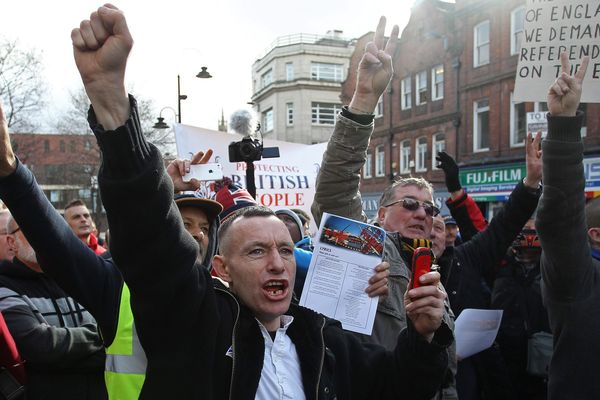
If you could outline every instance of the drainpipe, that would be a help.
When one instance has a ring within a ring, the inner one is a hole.
[[[460,58],[457,56],[453,61],[452,66],[456,71],[456,102],[455,109],[456,114],[453,120],[453,125],[455,128],[455,155],[454,157],[457,164],[459,163],[460,151],[460,136],[461,116],[460,93],[460,71],[461,65]]]

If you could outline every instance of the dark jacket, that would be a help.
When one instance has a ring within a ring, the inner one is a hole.
[[[47,275],[32,270],[15,258],[13,262],[4,264],[0,274],[0,309],[21,354],[26,361],[25,365],[28,378],[27,391],[27,399],[103,399],[107,397],[104,387],[104,354],[102,342],[95,322],[90,313],[71,298]]]
[[[597,359],[600,352],[600,317],[600,262],[592,257],[587,232],[587,226],[584,212],[585,204],[585,178],[583,164],[583,147],[580,131],[584,114],[578,113],[577,117],[553,117],[548,114],[548,134],[542,144],[544,189],[537,213],[536,226],[543,250],[541,259],[542,273],[542,295],[547,308],[554,339],[554,352],[549,372],[548,398],[552,400],[561,399],[577,400],[598,398],[600,391],[600,364]]]
[[[489,308],[490,302],[490,293],[489,289],[492,285],[495,269],[505,255],[507,250],[524,225],[533,213],[537,205],[541,190],[534,191],[519,183],[515,188],[499,213],[492,219],[487,228],[459,246],[448,247],[442,256],[440,262],[443,278],[443,283],[447,290],[452,309],[457,316],[466,308]]]
[[[131,301],[140,339],[148,355],[148,367],[141,398],[216,399],[253,399],[259,382],[264,351],[264,342],[256,320],[247,309],[226,290],[213,288],[208,271],[195,267],[195,248],[176,214],[172,184],[165,172],[158,149],[146,142],[141,132],[135,103],[132,99],[132,113],[126,124],[114,131],[105,132],[91,114],[90,123],[102,150],[103,158],[99,181],[111,231],[111,251],[131,291]],[[400,335],[397,349],[394,353],[361,344],[340,328],[339,324],[327,321],[324,317],[302,307],[291,306],[288,313],[296,318],[287,332],[297,348],[306,399],[329,398],[428,398],[439,385],[447,364],[445,348],[453,339],[445,324],[438,331],[432,344],[425,343],[411,327]],[[139,232],[154,232],[151,236],[133,234]],[[139,207],[141,198],[145,206]]]

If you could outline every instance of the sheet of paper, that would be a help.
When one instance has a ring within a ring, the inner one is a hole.
[[[315,247],[299,304],[342,322],[343,329],[364,334],[371,335],[379,298],[369,298],[365,292],[369,280],[374,273],[374,269],[381,261],[386,233],[380,228],[360,222],[326,213],[324,213],[319,231],[316,236]]]
[[[497,335],[503,312],[502,310],[464,309],[456,320],[454,333],[456,342],[456,354],[459,359],[463,359],[480,352],[490,347],[493,343]]]

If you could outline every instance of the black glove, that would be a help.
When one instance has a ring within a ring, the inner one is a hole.
[[[436,168],[441,168],[445,174],[445,183],[449,192],[454,192],[460,190],[462,187],[460,183],[459,176],[459,170],[458,166],[453,158],[444,151],[438,153],[436,159],[439,163]]]

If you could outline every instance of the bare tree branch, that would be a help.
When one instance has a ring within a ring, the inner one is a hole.
[[[43,67],[40,54],[34,49],[24,49],[20,48],[17,40],[1,39],[0,44],[0,95],[5,105],[5,111],[8,125],[14,131],[28,132],[37,128],[36,115],[44,105],[43,99],[46,93],[46,87],[43,77]]]

